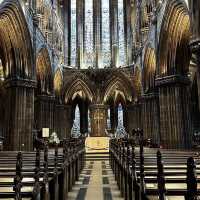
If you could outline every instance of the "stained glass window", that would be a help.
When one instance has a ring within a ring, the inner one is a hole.
[[[78,137],[80,134],[80,112],[78,104],[77,106],[76,104],[75,113],[74,112],[75,116],[73,124],[71,131],[71,135],[74,137]]]
[[[86,1],[85,2],[85,59],[85,68],[92,67],[93,67],[94,60],[93,49],[93,0],[88,0]]]
[[[118,24],[119,30],[119,66],[123,66],[125,63],[125,47],[124,43],[125,45],[124,29],[124,11],[123,6],[124,8],[123,1],[124,0],[118,0],[118,18],[119,26]]]
[[[102,61],[103,65],[102,66],[103,68],[106,67],[110,66],[111,59],[110,42],[110,33],[109,14],[109,0],[102,0]]]
[[[76,0],[71,0],[71,65],[74,66],[76,65]]]
[[[108,108],[108,112],[107,121],[107,129],[111,129],[111,125],[110,114],[110,108]]]

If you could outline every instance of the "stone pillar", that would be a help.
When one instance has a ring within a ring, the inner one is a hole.
[[[54,130],[54,106],[55,98],[54,96],[46,95],[39,95],[36,97],[35,106],[35,117],[36,129],[40,130],[43,128],[49,128],[50,130],[50,135]]]
[[[153,93],[149,93],[144,95],[143,94],[142,101],[142,114],[141,112],[142,118],[142,128],[144,132],[144,139],[148,139],[148,138],[152,139],[154,143],[159,144],[159,119],[158,115],[159,116],[158,112],[159,112],[157,103],[159,102],[157,100],[158,96]]]
[[[32,133],[34,117],[34,90],[37,84],[33,81],[21,80],[17,80],[5,81],[5,86],[7,93],[7,103],[6,101],[7,108],[5,117],[5,121],[4,138],[5,136],[4,150],[20,151],[22,150],[29,151],[33,151],[33,138]]]
[[[118,111],[116,105],[115,108],[113,104],[110,108],[110,115],[111,129],[112,133],[114,134],[117,127],[118,121],[118,112],[117,114]]]
[[[73,120],[71,117],[71,106],[67,105],[64,105],[58,104],[56,105],[55,106],[55,114],[54,118],[55,124],[55,131],[60,139],[67,138],[71,136],[71,131]]]
[[[132,52],[133,36],[132,37],[133,32],[131,22],[131,15],[133,7],[132,8],[131,1],[133,0],[123,0],[124,8],[124,31],[125,43],[125,47],[126,53],[125,51],[126,59],[126,65],[131,65],[133,62]]]
[[[118,22],[118,0],[109,0],[110,4],[110,37],[111,55],[111,67],[115,67],[118,66],[119,52],[119,39]]]
[[[141,128],[141,104],[137,103],[131,105],[127,105],[127,126],[128,134],[131,134],[133,129]]]
[[[106,136],[105,133],[105,131],[107,127],[107,111],[108,107],[106,105],[98,104],[94,104],[96,105],[91,105],[90,108],[91,124],[91,134],[89,134],[93,137],[101,137]]]
[[[85,1],[83,0],[77,0],[76,3],[76,44],[77,48],[76,53],[76,66],[79,70],[82,66],[84,61],[84,20],[84,13]]]
[[[71,0],[66,0],[64,1],[63,2],[64,9],[63,16],[64,32],[64,61],[65,65],[66,65],[70,66],[71,62],[71,44],[70,46],[71,42]]]
[[[102,42],[102,31],[101,14],[101,0],[93,0],[93,37],[94,49],[95,59],[94,57],[95,63],[95,68],[101,68],[101,52],[102,46],[101,48]]]
[[[80,110],[80,132],[83,134],[88,133],[88,106],[86,102],[82,101],[81,103]]]
[[[200,110],[200,9],[199,11],[200,5],[200,1],[193,0],[189,1],[189,2],[191,18],[191,22],[192,26],[191,27],[192,31],[192,35],[190,43],[190,46],[192,54],[196,56],[196,60],[197,68],[195,69],[197,77],[197,84],[198,96],[199,112]],[[192,122],[198,124],[200,123],[198,123],[200,119],[198,117],[194,117],[197,118],[194,120],[198,122]],[[193,124],[193,129],[195,129],[195,127]]]
[[[169,77],[157,78],[156,81],[156,86],[158,87],[159,93],[160,115],[160,129],[161,145],[167,148],[190,148],[191,146],[192,133],[191,128],[190,109],[190,105],[189,86],[190,82],[188,78],[182,76],[174,75]]]
[[[199,10],[200,6],[200,1],[196,0],[191,0],[189,1],[189,5],[191,12],[190,11],[191,15],[192,29],[192,33],[193,35],[192,36],[193,40],[200,40],[200,8]]]

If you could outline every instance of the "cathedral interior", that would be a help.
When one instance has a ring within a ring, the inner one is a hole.
[[[0,199],[9,200],[95,200],[196,200],[200,198],[200,45],[200,0],[0,0]]]

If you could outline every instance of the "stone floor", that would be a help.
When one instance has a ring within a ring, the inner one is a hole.
[[[108,160],[104,161],[87,161],[85,167],[80,176],[79,181],[78,180],[70,193],[69,192],[68,199],[71,200],[123,200],[123,199],[120,195],[120,191],[119,191],[112,172],[109,165]]]

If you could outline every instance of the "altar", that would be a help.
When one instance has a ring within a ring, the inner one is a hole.
[[[86,152],[108,152],[109,150],[109,142],[110,138],[108,137],[87,137],[85,142]]]

